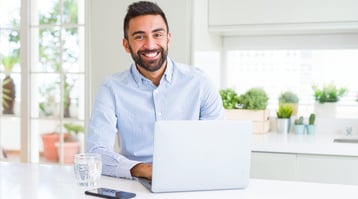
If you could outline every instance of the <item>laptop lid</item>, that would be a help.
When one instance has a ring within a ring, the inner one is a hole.
[[[184,121],[159,121],[155,123],[153,162],[152,185],[151,192],[158,192],[194,191],[203,190],[238,189],[245,188],[248,184],[250,168],[252,123],[248,121],[224,120],[207,120],[203,121],[197,120],[186,120]]]

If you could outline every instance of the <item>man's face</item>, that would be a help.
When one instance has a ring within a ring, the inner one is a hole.
[[[137,66],[142,68],[149,72],[153,72],[158,70],[165,65],[168,52],[168,48],[170,41],[170,33],[167,32],[167,29],[164,21],[160,15],[145,15],[143,16],[139,16],[134,18],[129,21],[128,35],[128,39],[123,39],[123,45],[126,51],[131,54],[132,57]]]

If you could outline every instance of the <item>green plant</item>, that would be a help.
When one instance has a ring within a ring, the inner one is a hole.
[[[312,88],[314,92],[314,97],[316,101],[320,103],[331,102],[337,102],[340,100],[340,96],[341,97],[347,93],[347,89],[342,87],[343,88],[337,88],[333,83],[329,83],[331,84],[325,85],[321,88],[320,89],[317,85],[313,85]]]
[[[84,131],[84,127],[82,125],[71,123],[66,123],[65,122],[64,127],[67,131],[67,132],[77,134],[75,135],[79,134],[79,133]]]
[[[309,116],[309,125],[314,125],[315,123],[315,118],[316,118],[314,113],[311,113]]]
[[[286,92],[282,92],[279,97],[279,103],[297,103],[299,102],[299,98],[298,97],[294,92],[290,91],[284,91]]]
[[[239,98],[236,92],[232,89],[224,89],[220,90],[220,95],[222,99],[223,105],[225,109],[236,109],[238,104],[238,98]]]
[[[251,88],[245,93],[239,96],[239,104],[242,109],[255,110],[262,110],[266,109],[268,101],[269,98],[263,88]]]
[[[304,123],[303,124],[304,120],[303,116],[299,116],[301,117],[295,119],[294,122],[295,125],[303,125]]]
[[[285,104],[281,104],[280,106],[279,104],[279,108],[277,112],[277,118],[290,118],[292,114],[293,110],[291,106]]]
[[[1,62],[3,66],[5,73],[8,74],[11,72],[15,64],[17,64],[19,61],[18,57],[17,57],[14,55],[8,55],[10,56],[6,56],[2,58]]]

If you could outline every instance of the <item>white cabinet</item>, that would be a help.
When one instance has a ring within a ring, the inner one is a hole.
[[[350,0],[333,0],[329,1],[321,0],[288,0],[284,1],[280,0],[272,0],[268,1],[262,0],[209,0],[209,29],[212,31],[222,32],[257,33],[261,31],[270,32],[274,30],[278,33],[289,30],[294,32],[309,31],[348,31],[357,30],[358,18],[358,13],[356,8],[358,8],[358,1]]]
[[[254,178],[301,181],[314,182],[326,183],[345,184],[358,185],[358,157],[348,156],[320,155],[299,154],[260,152],[252,152],[251,169],[251,177]]]
[[[301,181],[322,182],[330,183],[347,184],[353,184],[358,185],[358,157],[342,156],[334,156],[312,155],[306,155],[302,154],[297,156],[297,179]]]
[[[296,154],[288,154],[268,153],[264,153],[252,152],[251,163],[251,178],[265,178],[270,179],[287,180],[291,180],[295,178],[296,162]]]

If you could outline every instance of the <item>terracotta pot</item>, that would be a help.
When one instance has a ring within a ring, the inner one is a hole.
[[[44,155],[47,160],[52,161],[58,161],[59,158],[57,148],[55,145],[60,139],[60,135],[59,133],[53,132],[54,133],[50,133],[42,134],[41,136],[43,144],[44,151]],[[69,136],[68,134],[64,134],[64,136],[65,138]]]
[[[47,160],[52,161],[57,161],[58,159],[58,154],[57,149],[55,145],[59,140],[60,139],[60,135],[57,133],[46,133],[48,134],[43,134],[41,135],[43,143],[44,151],[44,155]]]
[[[78,142],[65,142],[63,143],[64,153],[64,163],[73,163],[74,157],[75,154],[79,153],[80,149],[80,143]],[[56,148],[60,147],[58,142],[54,145],[56,145]],[[57,149],[58,152],[58,157],[59,155],[60,150]]]

